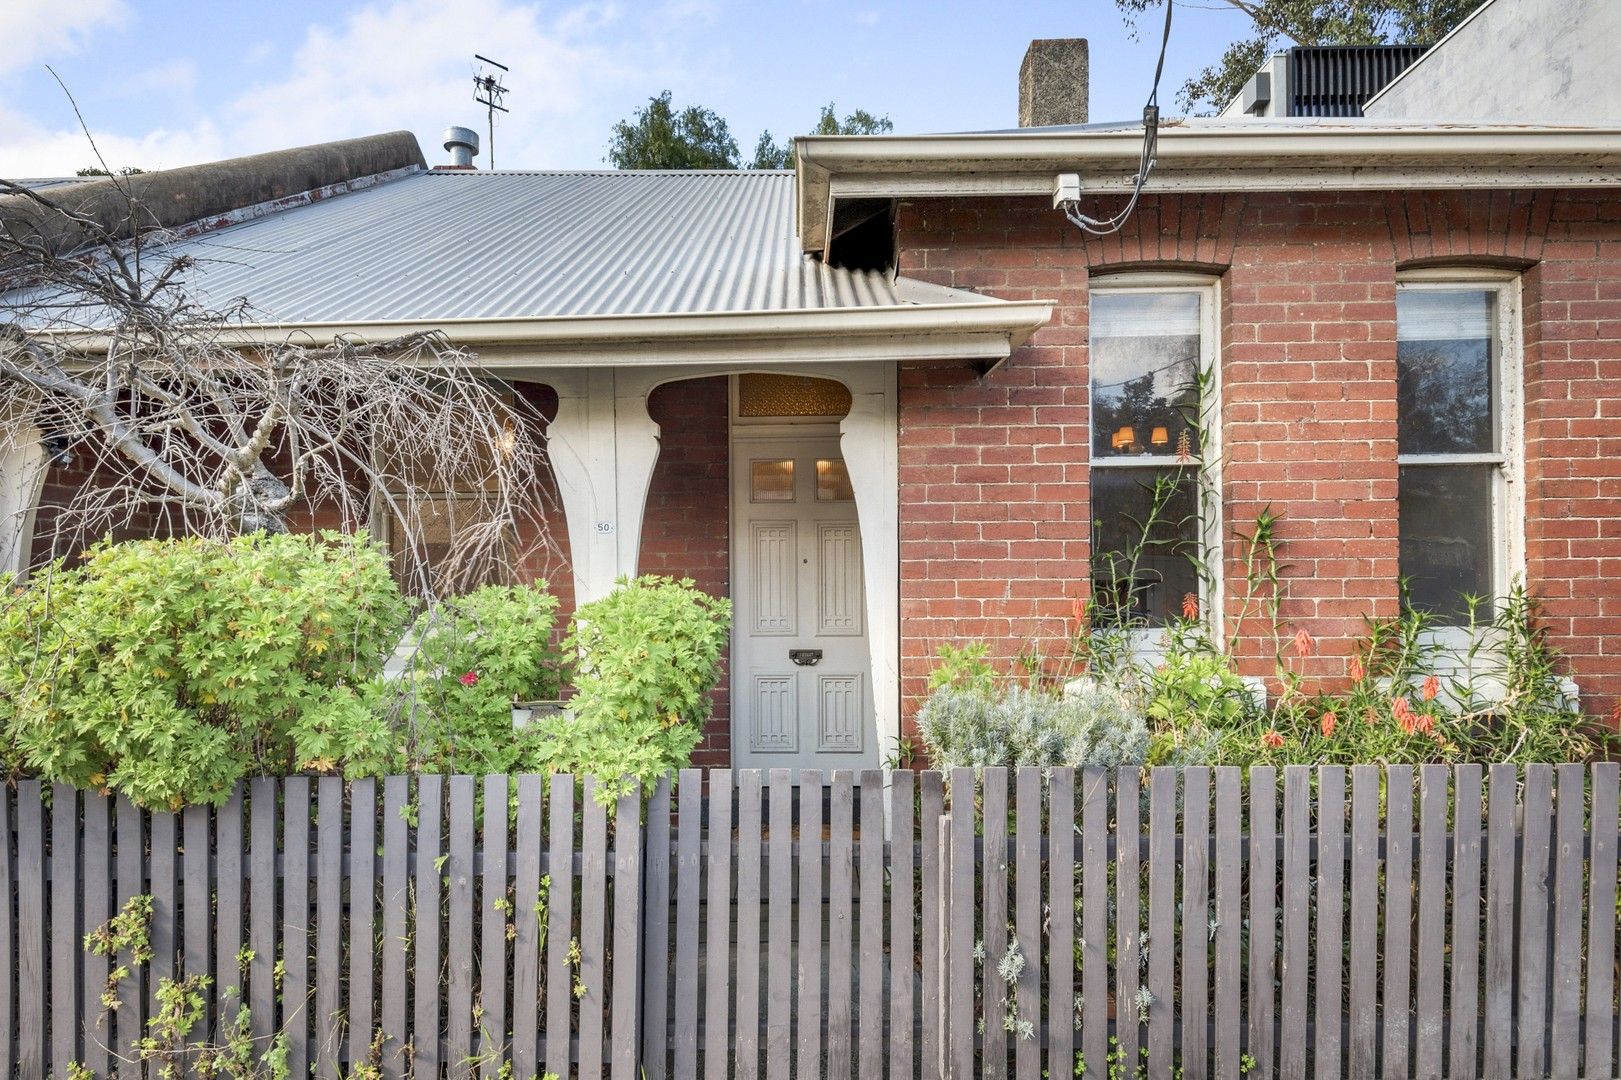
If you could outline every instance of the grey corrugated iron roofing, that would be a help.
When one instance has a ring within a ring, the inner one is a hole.
[[[794,175],[784,172],[513,172],[441,171],[418,174],[178,241],[169,249],[198,259],[191,281],[200,298],[216,307],[246,296],[257,322],[293,323],[809,310],[991,301],[970,293],[870,272],[832,268],[802,253],[794,231]]]

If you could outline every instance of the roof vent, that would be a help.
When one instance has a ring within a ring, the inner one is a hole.
[[[451,126],[444,131],[444,147],[451,155],[450,168],[473,169],[473,158],[479,152],[479,137],[477,132],[469,128],[457,126]]]

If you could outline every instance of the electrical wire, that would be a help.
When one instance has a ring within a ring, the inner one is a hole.
[[[1172,16],[1175,0],[1165,0],[1165,17],[1160,48],[1152,87],[1143,111],[1144,140],[1138,170],[1132,181],[1132,192],[1125,206],[1111,217],[1103,219],[1093,218],[1080,212],[1077,200],[1067,200],[1062,207],[1069,221],[1086,233],[1095,236],[1107,236],[1119,231],[1137,206],[1144,187],[1156,163],[1159,116],[1158,95],[1172,23]]]

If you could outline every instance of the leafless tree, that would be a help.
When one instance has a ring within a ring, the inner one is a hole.
[[[145,527],[167,534],[218,536],[324,525],[385,533],[413,592],[443,595],[482,580],[508,580],[554,563],[557,553],[546,527],[550,486],[535,412],[438,333],[415,333],[383,341],[305,341],[271,335],[245,299],[222,311],[200,302],[190,283],[197,264],[162,230],[144,227],[142,207],[129,197],[126,222],[113,225],[55,202],[44,192],[0,179],[0,349],[0,441],[41,438],[59,459],[88,454],[93,473],[47,526],[65,549],[74,538]]]

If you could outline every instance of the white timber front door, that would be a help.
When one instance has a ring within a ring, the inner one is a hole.
[[[776,438],[734,437],[731,456],[734,625],[732,696],[734,767],[854,769],[878,765],[860,534],[854,497],[837,435]]]

